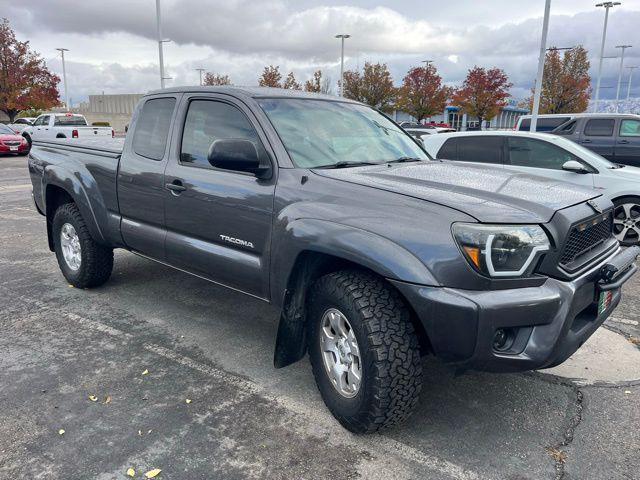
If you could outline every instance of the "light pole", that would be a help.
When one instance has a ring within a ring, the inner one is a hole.
[[[433,60],[422,60],[421,63],[425,63],[425,66],[428,67],[429,67],[430,64],[433,63]]]
[[[158,46],[159,54],[160,83],[161,88],[165,88],[165,80],[172,78],[165,76],[164,68],[163,51],[163,44],[171,41],[167,39],[163,39],[162,35],[161,16],[161,11],[160,0],[156,0],[157,27]]]
[[[204,68],[196,68],[195,70],[199,72],[199,85],[201,86],[203,85],[202,80],[202,75],[205,70]]]
[[[623,71],[624,59],[625,49],[633,47],[630,45],[618,45],[614,48],[620,48],[621,50],[620,63],[618,79],[616,94],[616,113],[618,113],[619,107],[619,97]]]
[[[536,132],[542,86],[547,39],[550,11],[550,6],[551,0],[545,0],[545,6],[543,24],[540,48],[537,74],[534,95],[532,114],[530,124],[530,132]]]
[[[597,4],[596,3],[596,7],[605,7],[605,14],[602,38],[599,58],[599,62],[595,95],[594,104],[594,112],[598,111],[599,93],[601,80],[603,57],[606,38],[607,25],[608,21],[609,9],[615,6],[621,5],[621,2],[605,2]]]
[[[69,50],[65,48],[57,48],[55,49],[61,52],[62,63],[63,77],[64,86],[65,102],[66,109],[69,110],[70,108],[68,98],[68,90],[66,72],[65,60],[65,56],[64,52]]]
[[[628,66],[627,69],[629,69],[629,76],[627,92],[626,100],[628,101],[630,98],[631,87],[632,75],[634,69],[639,68],[639,66]]]
[[[340,88],[339,92],[341,97],[343,96],[344,85],[344,40],[351,37],[350,36],[349,34],[339,34],[334,37],[336,38],[340,38],[341,40],[341,58],[340,81]]]

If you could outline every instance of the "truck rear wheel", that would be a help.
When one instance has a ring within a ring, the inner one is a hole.
[[[89,288],[102,285],[109,279],[113,266],[113,250],[97,244],[92,238],[79,210],[75,204],[69,203],[61,206],[56,211],[53,218],[52,231],[55,251],[59,266],[64,276],[71,285],[78,288]]]
[[[313,285],[309,309],[309,324],[308,348],[315,380],[325,403],[336,419],[347,429],[356,433],[369,433],[399,423],[408,417],[418,402],[422,381],[422,370],[418,339],[414,331],[409,312],[399,295],[381,279],[367,273],[355,271],[340,271],[323,276]]]

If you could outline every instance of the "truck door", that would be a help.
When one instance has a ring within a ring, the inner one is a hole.
[[[51,117],[51,115],[42,115],[38,117],[34,123],[32,130],[32,140],[44,140],[48,138],[49,125]]]
[[[216,95],[184,96],[178,116],[183,132],[176,128],[170,159],[165,172],[165,218],[167,230],[166,247],[168,263],[213,281],[261,298],[267,298],[270,242],[276,171],[271,156],[265,147],[268,143],[254,116],[244,104]],[[260,179],[249,173],[218,169],[208,163],[208,152],[211,144],[218,139],[241,139],[251,141],[255,146],[262,165],[271,167],[273,173],[269,179]]]
[[[127,141],[121,158],[117,184],[118,198],[121,220],[121,231],[124,242],[130,249],[164,262],[165,256],[164,242],[166,233],[164,222],[164,172],[167,162],[170,133],[178,97],[169,95],[148,98],[137,108],[132,120],[131,141]]]
[[[591,118],[586,120],[583,130],[580,135],[580,143],[589,149],[597,153],[610,160],[614,160],[615,137],[614,133],[616,120],[613,118]]]
[[[615,162],[633,166],[640,167],[640,120],[636,119],[624,118],[620,120],[620,124],[616,141],[615,152]]]

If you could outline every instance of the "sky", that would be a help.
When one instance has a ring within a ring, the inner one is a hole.
[[[163,47],[168,85],[196,85],[199,81],[197,68],[228,75],[237,85],[255,85],[264,65],[279,65],[283,75],[292,70],[300,82],[309,79],[314,70],[321,69],[335,83],[339,78],[340,44],[334,36],[339,33],[351,34],[345,45],[345,70],[361,67],[366,61],[387,63],[398,86],[409,68],[419,65],[422,60],[433,60],[446,84],[455,86],[463,80],[468,69],[475,65],[503,68],[513,84],[511,95],[518,100],[528,96],[536,73],[545,0],[451,0],[447,2],[426,0],[252,0],[162,0],[162,37],[172,40]],[[66,62],[69,94],[74,105],[86,99],[89,94],[142,93],[159,88],[159,79],[155,0],[0,0],[0,16],[8,19],[20,40],[29,40],[33,49],[40,53],[51,70],[62,76],[62,67],[56,47],[68,48]],[[575,0],[552,0],[548,46],[567,47],[581,44],[589,50],[594,87],[605,9],[594,7],[595,1]],[[604,57],[620,55],[616,45],[629,44],[636,46],[625,51],[625,66],[640,66],[640,0],[622,0],[622,5],[611,9]],[[601,98],[615,98],[620,58],[604,58]],[[636,69],[631,96],[640,97],[640,69]],[[629,69],[624,69],[622,89],[625,95]]]

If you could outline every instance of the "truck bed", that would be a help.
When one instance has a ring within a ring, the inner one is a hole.
[[[125,138],[97,137],[86,139],[60,139],[41,141],[34,141],[33,146],[44,147],[50,146],[56,148],[73,149],[71,150],[84,149],[88,150],[92,153],[99,154],[120,155],[123,150]]]

